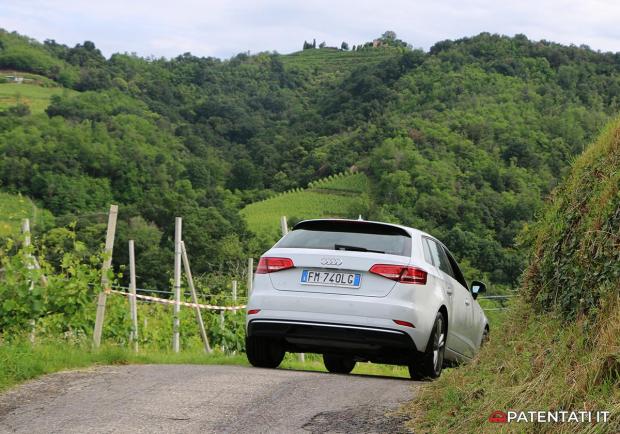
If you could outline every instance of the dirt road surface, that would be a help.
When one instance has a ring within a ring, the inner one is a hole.
[[[31,381],[0,395],[0,433],[152,433],[158,432],[175,433],[305,433],[344,432],[386,433],[405,432],[403,417],[391,414],[399,405],[413,397],[420,384],[405,379],[265,369],[233,366],[175,365],[132,365],[128,366],[111,366],[53,374]]]

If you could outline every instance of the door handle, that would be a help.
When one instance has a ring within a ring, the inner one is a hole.
[[[448,286],[446,291],[449,296],[452,296],[453,294],[453,288],[450,286]]]
[[[467,299],[465,299],[465,305],[469,306],[470,305],[470,301]]]

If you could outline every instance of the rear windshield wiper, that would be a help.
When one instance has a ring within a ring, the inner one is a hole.
[[[355,251],[366,252],[380,253],[382,254],[386,253],[383,251],[373,250],[362,247],[354,246],[343,245],[339,244],[335,244],[335,250]]]

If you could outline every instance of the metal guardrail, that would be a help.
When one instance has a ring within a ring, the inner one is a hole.
[[[515,295],[497,295],[483,296],[477,297],[480,299],[498,299],[511,298],[519,296],[518,294],[513,294]]]
[[[496,295],[482,296],[478,297],[479,301],[480,299],[491,300],[495,300],[500,301],[501,304],[503,299],[504,300],[510,299],[519,296],[519,294],[508,294],[504,295]],[[485,311],[501,311],[506,310],[509,308],[507,307],[503,306],[501,307],[481,308]]]

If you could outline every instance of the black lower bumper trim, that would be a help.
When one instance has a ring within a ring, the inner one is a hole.
[[[311,352],[325,354],[342,354],[356,357],[361,360],[367,360],[379,363],[394,363],[399,364],[406,363],[416,353],[416,347],[410,336],[403,331],[381,328],[314,322],[305,322],[270,319],[256,319],[249,322],[247,332],[248,336],[269,337],[281,341],[287,351],[300,352]]]

